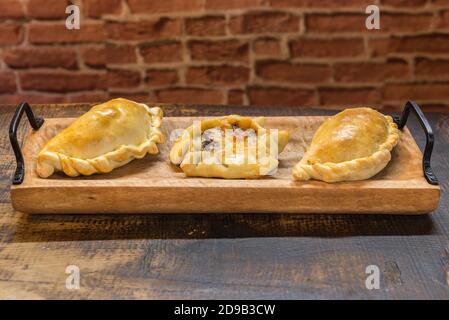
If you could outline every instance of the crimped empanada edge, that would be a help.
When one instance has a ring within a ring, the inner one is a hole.
[[[304,157],[292,170],[292,175],[294,180],[304,181],[311,179],[319,180],[327,182],[334,182],[347,181],[364,180],[370,178],[385,168],[385,167],[391,159],[391,151],[396,145],[399,139],[399,131],[397,125],[393,120],[391,116],[384,115],[388,123],[388,135],[386,141],[380,146],[378,151],[369,156],[339,163],[318,163],[311,165],[304,163]]]
[[[144,104],[139,104],[145,107],[150,114],[151,125],[150,123],[149,137],[139,145],[135,146],[122,146],[101,156],[89,159],[84,159],[73,157],[69,157],[61,153],[52,151],[42,151],[38,154],[36,172],[40,178],[47,178],[52,175],[55,171],[62,171],[67,175],[71,177],[82,175],[88,176],[97,173],[108,173],[114,169],[124,165],[135,159],[143,158],[147,153],[152,154],[158,154],[158,150],[157,144],[162,143],[165,138],[160,129],[163,117],[163,110],[159,107],[153,107],[151,108]]]

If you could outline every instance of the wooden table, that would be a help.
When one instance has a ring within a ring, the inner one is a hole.
[[[280,214],[147,215],[29,215],[12,210],[10,200],[10,179],[15,168],[15,160],[9,142],[7,131],[15,106],[0,106],[0,281],[0,299],[30,298],[63,299],[85,298],[94,299],[231,299],[393,299],[422,298],[449,299],[449,115],[426,114],[435,132],[436,140],[432,163],[441,185],[441,199],[439,209],[431,215],[415,216],[300,215]],[[233,113],[252,115],[322,115],[330,112],[309,109],[202,106],[173,106],[164,108],[166,116],[218,115]],[[36,114],[46,117],[71,117],[81,115],[90,105],[72,105],[32,106]],[[377,265],[380,270],[380,289],[368,290],[364,284],[368,276],[365,272],[368,265]],[[66,268],[71,264],[80,268],[80,289],[66,289]],[[410,119],[408,125],[420,145],[424,143],[424,136],[414,119]]]

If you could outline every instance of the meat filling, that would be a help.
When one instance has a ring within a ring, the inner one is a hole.
[[[209,151],[218,150],[222,148],[222,144],[224,140],[225,136],[225,129],[218,127],[205,130],[202,135],[202,151]],[[238,139],[243,138],[251,144],[255,144],[255,139],[247,139],[256,136],[255,130],[251,129],[244,130],[237,125],[232,123],[231,128],[233,130],[232,135]]]

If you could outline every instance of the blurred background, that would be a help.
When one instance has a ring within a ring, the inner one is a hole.
[[[148,0],[0,0],[0,104],[14,104],[24,100],[32,103],[95,102],[118,96],[141,101],[216,104],[312,106],[339,108],[364,105],[386,110],[400,109],[407,99],[416,99],[426,110],[449,111],[449,0]],[[72,3],[78,5],[81,11],[80,30],[68,30],[65,26],[66,6]],[[365,8],[372,3],[380,7],[380,30],[367,30],[365,26]]]

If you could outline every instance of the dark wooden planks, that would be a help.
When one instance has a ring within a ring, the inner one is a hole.
[[[7,131],[14,108],[1,106],[0,111],[0,269],[0,298],[261,298],[342,298],[373,299],[426,298],[449,299],[449,199],[448,195],[449,143],[449,119],[447,115],[427,114],[435,131],[436,143],[432,164],[441,183],[440,208],[431,216],[328,216],[222,214],[212,215],[163,215],[37,216],[21,214],[12,210],[9,199],[9,180],[15,166],[7,135]],[[285,115],[312,114],[327,114],[329,111],[301,110],[293,108],[274,108],[232,107],[233,113]],[[36,113],[49,117],[77,116],[89,108],[85,105],[38,107]],[[200,106],[194,107],[164,108],[166,115],[202,115],[224,112],[220,107]],[[370,290],[365,289],[365,267],[371,264],[377,264],[382,272],[381,290]],[[65,286],[65,267],[70,264],[79,265],[81,272],[81,290],[67,290]],[[409,126],[419,144],[425,143],[416,120],[410,119]]]

